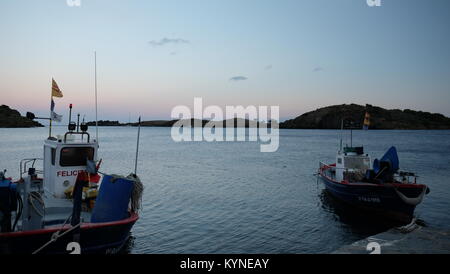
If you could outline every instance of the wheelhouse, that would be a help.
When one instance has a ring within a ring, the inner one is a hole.
[[[349,179],[356,173],[361,173],[360,175],[364,176],[366,171],[371,168],[371,160],[369,155],[364,153],[363,147],[344,147],[343,150],[338,152],[336,158],[336,180],[340,182],[340,181],[344,180]]]
[[[44,186],[49,193],[55,197],[64,199],[66,190],[74,186],[78,172],[86,170],[86,166],[87,160],[97,161],[97,157],[98,143],[94,140],[90,141],[90,135],[86,132],[73,132],[69,131],[65,135],[47,139],[44,144]]]

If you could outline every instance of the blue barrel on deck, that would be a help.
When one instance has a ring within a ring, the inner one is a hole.
[[[116,177],[109,175],[104,175],[100,187],[91,218],[91,223],[108,222],[123,220],[129,216],[128,207],[131,197],[134,185],[134,182],[123,177]]]

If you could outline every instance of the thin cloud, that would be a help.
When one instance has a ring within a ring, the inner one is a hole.
[[[189,41],[184,39],[178,38],[162,38],[162,39],[158,41],[154,40],[147,42],[151,45],[155,47],[158,46],[163,46],[169,44],[186,44],[190,43]]]
[[[317,67],[312,70],[315,72],[317,72],[325,70],[321,67]]]
[[[272,69],[272,65],[268,65],[263,69],[268,70]]]
[[[231,76],[230,81],[243,81],[248,79],[247,77],[241,76],[234,76],[236,77],[232,77]]]

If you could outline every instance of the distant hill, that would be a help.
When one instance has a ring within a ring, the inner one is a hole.
[[[171,127],[176,120],[171,121],[163,120],[156,120],[154,121],[143,121],[141,122],[141,126],[154,127]],[[118,121],[103,120],[99,120],[98,122],[98,126],[136,126],[139,124],[137,123],[121,123]],[[89,126],[95,126],[97,122],[93,121],[90,121],[86,123]]]
[[[341,126],[341,119],[350,119],[362,126],[366,110],[370,115],[370,129],[450,129],[450,118],[440,114],[418,111],[407,109],[403,110],[397,109],[390,110],[375,106],[369,105],[364,106],[355,104],[344,104],[325,107],[309,112],[303,114],[294,119],[288,120],[280,124],[280,128],[297,129],[339,129]]]
[[[10,108],[9,106],[5,105],[1,105],[0,108],[0,128],[18,128],[25,127],[23,128],[30,127],[43,127],[43,125],[35,121],[34,121],[22,116],[21,115],[18,111]]]
[[[257,127],[263,124],[260,122],[255,121],[251,121],[247,119],[234,118],[233,121],[230,118],[229,120],[218,121],[201,120],[195,119],[190,119],[191,125],[193,128],[196,120],[203,128],[206,124],[210,123],[211,126],[220,127],[226,127],[226,125],[227,121],[229,122],[233,122],[234,123],[234,127],[238,127],[238,123],[244,127]],[[145,121],[141,122],[141,126],[145,126],[164,127],[169,127],[173,126],[173,124],[180,120],[157,120],[155,121]],[[137,123],[133,123],[130,125],[137,126]]]
[[[178,120],[153,120],[149,121],[142,121],[141,124],[142,127],[172,127]],[[231,120],[215,121],[211,122],[212,121],[206,120],[190,119],[191,125],[193,128],[196,120],[203,127],[209,122],[216,127],[225,127],[227,122]],[[238,122],[245,127],[257,127],[264,124],[256,121],[251,121],[247,119],[242,119],[234,118],[234,127],[238,127]],[[133,123],[121,123],[117,121],[111,121],[107,120],[105,121],[101,120],[97,122],[99,126],[137,126],[138,124],[137,122]],[[95,126],[95,121],[91,121],[86,124],[90,126]],[[270,128],[270,124],[266,126]]]
[[[97,122],[98,126],[122,126],[122,124],[117,121],[104,120],[100,120]],[[95,126],[96,124],[96,122],[95,121],[92,121],[85,123],[89,126]]]

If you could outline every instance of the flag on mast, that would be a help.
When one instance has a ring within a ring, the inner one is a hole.
[[[63,97],[63,95],[56,82],[52,77],[52,97]]]
[[[52,87],[51,100],[51,104],[50,108],[51,112],[51,120],[53,120],[57,122],[61,122],[62,120],[62,115],[60,115],[54,112],[55,104],[53,98],[54,97],[59,97],[59,98],[63,97],[62,91],[59,88],[55,80],[52,77]]]
[[[62,120],[62,115],[56,114],[53,110],[51,113],[51,120],[58,122],[61,122]]]
[[[368,130],[368,129],[370,125],[370,114],[366,111],[364,120],[363,127],[364,130]]]

